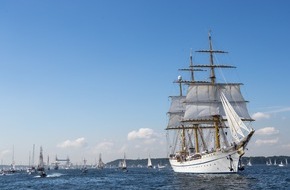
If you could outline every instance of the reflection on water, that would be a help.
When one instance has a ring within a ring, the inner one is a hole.
[[[193,187],[194,187],[194,189],[243,189],[250,189],[251,179],[250,179],[245,176],[238,174],[187,174],[177,173],[173,176],[175,177],[174,181],[176,182],[175,187],[182,187],[182,189],[189,189]]]

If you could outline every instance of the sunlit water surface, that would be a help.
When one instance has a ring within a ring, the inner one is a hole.
[[[213,174],[209,175],[201,174],[187,174],[175,173],[169,168],[161,169],[133,168],[129,168],[127,172],[123,172],[116,169],[105,169],[101,170],[93,169],[89,169],[87,173],[83,173],[79,170],[49,170],[47,178],[41,178],[35,175],[28,175],[25,171],[22,172],[0,176],[0,190],[29,190],[40,189],[44,190],[59,189],[74,189],[79,190],[106,189],[182,189],[202,189],[206,190],[211,189],[223,190],[227,189],[231,190],[250,189],[256,190],[273,189],[280,189],[290,190],[290,166],[280,167],[276,166],[254,165],[255,166],[248,167],[242,172],[238,174],[231,174],[223,175]]]

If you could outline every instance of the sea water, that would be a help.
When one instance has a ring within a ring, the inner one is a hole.
[[[245,170],[237,174],[227,174],[223,175],[217,174],[188,174],[176,173],[169,167],[162,169],[134,168],[128,168],[128,172],[124,172],[117,169],[110,168],[106,168],[102,170],[93,169],[89,169],[87,173],[82,173],[81,170],[74,169],[64,170],[53,170],[47,171],[48,176],[44,178],[41,178],[35,175],[28,175],[25,171],[12,174],[8,174],[0,177],[0,190],[36,190],[40,189],[44,190],[59,189],[61,190],[66,189],[86,190],[101,189],[157,189],[163,190],[168,189],[172,190],[185,189],[198,189],[202,190],[215,189],[226,190],[224,189],[234,190],[247,189],[260,190],[269,189],[290,190],[290,166],[280,167],[276,166],[254,165],[253,166],[244,168]]]

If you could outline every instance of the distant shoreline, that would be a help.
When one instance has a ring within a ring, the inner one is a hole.
[[[276,160],[277,165],[278,164],[282,161],[285,165],[286,159],[290,162],[290,156],[245,156],[243,157],[242,158],[242,164],[246,164],[245,165],[250,161],[253,164],[265,164],[271,160],[272,164]],[[140,159],[126,159],[127,165],[130,166],[147,166],[148,158],[144,158]],[[168,158],[151,158],[151,161],[153,165],[158,165],[158,164],[162,165],[166,165],[170,166]],[[115,166],[117,167],[120,161],[124,159],[117,159],[106,163],[105,165],[108,166]],[[16,164],[15,166],[18,168],[25,168],[29,167],[29,165],[21,164]],[[0,167],[0,169],[4,167],[11,167],[11,164],[1,164]]]
[[[252,164],[264,164],[271,159],[272,163],[276,160],[277,163],[279,163],[282,161],[284,164],[286,159],[290,161],[290,156],[249,156],[245,156],[247,157],[242,157],[242,164],[244,164],[246,165],[249,161],[250,160]],[[145,166],[147,165],[147,158],[143,159],[126,159],[127,164],[129,165],[138,166],[138,165]],[[168,158],[151,158],[151,161],[153,165],[162,164],[166,165],[170,165],[169,162]],[[106,165],[117,166],[118,166],[119,161],[123,159],[116,159],[116,160],[106,163]]]

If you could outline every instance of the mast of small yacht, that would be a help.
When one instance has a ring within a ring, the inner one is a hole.
[[[15,169],[15,165],[14,154],[14,146],[13,144],[13,148],[12,161],[12,169],[14,170]]]
[[[34,156],[35,152],[35,144],[33,144],[33,148],[32,159],[32,167],[34,167],[34,160],[35,154]]]

